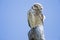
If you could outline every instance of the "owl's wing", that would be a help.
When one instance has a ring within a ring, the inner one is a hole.
[[[45,14],[44,16],[41,12],[40,17],[43,24],[44,26],[44,20],[46,19]]]
[[[40,13],[40,17],[43,24],[43,20],[44,18],[42,13]]]
[[[33,28],[35,23],[34,13],[33,15],[32,11],[29,11],[28,14],[28,23],[31,28]]]

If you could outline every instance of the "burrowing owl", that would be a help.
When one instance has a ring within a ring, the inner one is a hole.
[[[39,25],[43,25],[44,15],[42,14],[42,10],[43,8],[41,4],[37,3],[35,3],[28,12],[28,23],[30,27],[30,28],[34,28]]]

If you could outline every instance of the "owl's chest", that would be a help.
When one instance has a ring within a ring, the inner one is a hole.
[[[35,17],[35,24],[41,24],[42,23],[40,15],[34,15]]]
[[[40,18],[41,20],[40,15],[38,15],[34,14],[35,20],[40,20]]]

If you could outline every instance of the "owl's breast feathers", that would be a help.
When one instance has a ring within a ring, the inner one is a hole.
[[[43,14],[39,13],[37,16],[37,14],[33,15],[35,16],[35,25],[37,26],[38,25],[42,25],[43,23]]]
[[[39,15],[37,15],[30,10],[28,14],[28,23],[31,28],[33,28],[38,25],[43,25],[43,21],[44,17],[42,13],[39,13]]]

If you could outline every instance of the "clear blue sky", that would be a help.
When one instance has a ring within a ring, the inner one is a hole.
[[[43,8],[43,13],[46,17],[46,19],[44,23],[44,27],[46,40],[60,40],[60,0],[0,0],[0,40],[28,40],[28,34],[27,36],[29,29],[30,31],[29,25],[28,27],[27,16],[27,12],[35,2],[41,3],[43,5],[44,9]]]

